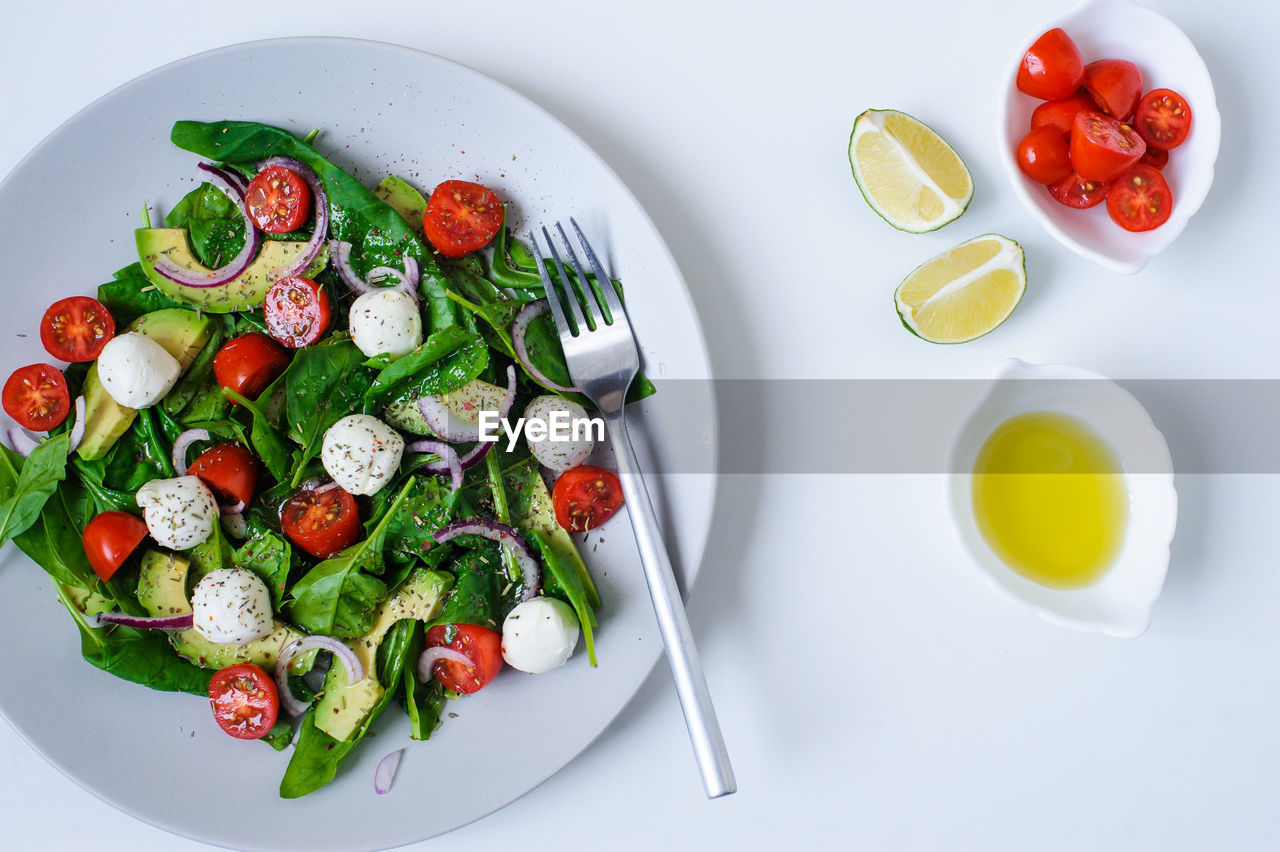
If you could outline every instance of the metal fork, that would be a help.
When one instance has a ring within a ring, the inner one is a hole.
[[[639,354],[628,317],[609,276],[575,220],[569,219],[591,268],[604,301],[603,309],[560,222],[555,225],[576,277],[576,288],[546,227],[541,230],[564,291],[563,303],[544,259],[537,263],[572,380],[599,409],[610,437],[645,576],[698,766],[708,797],[713,798],[736,792],[736,782],[695,646],[688,620],[655,514],[627,430],[624,407],[627,392],[639,369]],[[543,257],[533,230],[528,233],[537,259]],[[574,290],[580,294],[587,308],[585,315]]]

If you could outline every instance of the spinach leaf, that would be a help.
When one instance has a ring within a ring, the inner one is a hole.
[[[434,541],[434,533],[448,524],[455,504],[455,495],[446,479],[435,476],[411,476],[412,485],[408,495],[397,511],[389,516],[385,530],[385,552],[389,558],[402,557],[404,561],[426,558],[427,554],[439,547]]]
[[[291,454],[285,442],[258,403],[250,400],[229,388],[222,388],[222,392],[226,398],[237,402],[245,411],[249,412],[252,420],[249,441],[271,475],[280,483],[288,482],[293,463]]]
[[[76,457],[71,459],[70,465],[78,472],[81,481],[89,493],[99,512],[118,510],[137,513],[138,509],[134,493],[115,489],[105,484],[107,463],[105,457],[91,462]]]
[[[512,524],[523,533],[541,533],[560,557],[562,563],[572,566],[584,591],[587,601],[593,609],[600,607],[601,603],[598,592],[585,564],[581,558],[573,539],[556,521],[550,495],[538,469],[531,457],[526,457],[516,464],[508,466],[503,470],[503,479],[510,496]]]
[[[261,740],[277,751],[281,751],[291,744],[294,736],[294,730],[292,724],[284,718],[283,715]]]
[[[352,257],[359,273],[374,265],[399,265],[388,260],[406,255],[414,257],[420,268],[420,289],[430,312],[430,326],[433,331],[456,323],[445,293],[446,286],[433,252],[429,251],[403,217],[355,178],[318,153],[311,145],[283,129],[252,122],[238,121],[202,122],[178,121],[172,129],[171,140],[178,147],[206,157],[237,165],[255,164],[272,156],[285,156],[300,160],[312,169],[323,183],[330,205],[330,231],[332,236],[352,244]]]
[[[416,666],[412,661],[418,660],[425,647],[425,638],[423,626],[413,622],[413,634],[411,647],[407,658],[411,663],[405,666],[403,671],[404,693],[403,700],[410,724],[410,735],[413,740],[427,740],[438,726],[446,698],[445,690],[441,683],[432,676],[425,684],[418,680]]]
[[[354,638],[367,632],[371,625],[375,608],[387,594],[387,585],[372,574],[381,574],[384,569],[382,557],[386,528],[405,501],[414,483],[411,477],[369,536],[332,557],[322,561],[306,573],[290,590],[291,599],[288,605],[292,620],[306,631],[344,638]]]
[[[191,365],[161,402],[161,409],[171,417],[179,417],[190,404],[212,392],[221,404],[221,410],[201,412],[199,419],[218,419],[224,414],[226,406],[225,398],[217,391],[218,387],[213,371],[213,362],[227,335],[221,323],[214,322],[212,326],[209,340],[197,355]]]
[[[479,376],[488,364],[488,350],[479,336],[454,325],[433,333],[416,349],[382,368],[365,394],[363,412],[376,413],[385,403],[404,398],[444,394],[457,389]]]
[[[170,477],[165,473],[166,467],[172,471],[171,459],[161,459],[160,455],[166,453],[152,439],[150,419],[138,416],[102,459],[103,471],[102,480],[103,484],[119,492],[131,495],[149,480]]]
[[[463,550],[443,567],[455,576],[454,587],[434,624],[476,624],[500,631],[503,620],[516,603],[515,596],[511,594],[514,587],[506,575],[498,544],[476,537],[477,546]]]
[[[232,561],[236,566],[249,569],[259,576],[266,584],[270,593],[273,607],[276,611],[280,609],[292,562],[292,547],[283,536],[268,530],[259,532],[232,553]]]
[[[98,286],[97,298],[110,312],[118,328],[122,328],[141,315],[157,310],[174,307],[189,307],[168,297],[146,278],[140,263],[136,262],[114,273],[113,281]]]
[[[544,594],[564,599],[573,607],[581,627],[590,665],[597,666],[594,646],[593,629],[598,623],[588,599],[586,590],[574,565],[569,562],[543,533],[534,530],[532,534],[542,559],[545,573],[544,580]]]
[[[220,190],[206,181],[189,193],[171,210],[164,220],[165,227],[187,229],[189,243],[194,254],[205,265],[211,268],[219,268],[237,255],[243,247],[245,238],[244,224],[233,202]]]
[[[282,377],[285,394],[285,414],[289,424],[289,435],[303,448],[294,462],[291,485],[296,486],[307,463],[319,453],[324,434],[338,420],[359,409],[372,381],[369,371],[362,366],[366,356],[348,339],[332,339],[328,342],[300,349]]]
[[[69,436],[64,433],[44,439],[25,460],[7,448],[0,452],[0,494],[6,495],[0,505],[0,544],[27,530],[37,521],[44,506],[66,476]]]
[[[314,726],[315,707],[310,708],[303,719],[292,756],[280,786],[281,798],[298,798],[321,788],[333,780],[342,760],[360,741],[398,693],[405,669],[412,667],[413,636],[418,623],[408,620],[397,622],[388,634],[379,650],[379,659],[383,660],[378,676],[387,691],[346,741],[337,740]]]
[[[73,474],[60,484],[55,492],[45,504],[37,521],[30,528],[14,537],[14,541],[23,552],[39,565],[57,582],[70,586],[93,590],[98,587],[98,580],[89,563],[83,547],[67,545],[80,539],[84,525],[97,511],[86,490]]]

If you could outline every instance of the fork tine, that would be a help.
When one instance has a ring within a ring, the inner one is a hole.
[[[558,333],[561,338],[572,336],[572,332],[555,289],[535,235],[534,231],[530,229],[528,237],[533,248],[534,259],[546,293],[547,299]]]
[[[579,225],[574,218],[570,217],[571,224],[596,275],[600,291],[604,293],[605,301],[615,319],[620,316],[626,318],[625,308],[621,303],[611,278],[604,268]]]
[[[569,312],[573,317],[578,335],[593,327],[584,317],[567,270],[560,258],[553,240],[544,226],[541,230],[557,269],[564,293],[565,299],[569,306]]]
[[[583,294],[587,311],[600,323],[611,325],[613,321],[613,313],[606,308],[602,309],[594,289],[590,284],[588,277],[584,271],[561,223],[557,222],[555,227],[558,231],[568,258],[576,274],[579,287]]]

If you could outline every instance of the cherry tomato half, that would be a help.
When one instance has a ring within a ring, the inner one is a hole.
[[[96,515],[86,526],[83,533],[83,547],[92,569],[103,582],[109,580],[148,535],[148,529],[144,521],[136,516],[124,511],[108,511]]]
[[[316,342],[328,327],[331,315],[330,300],[323,286],[313,280],[300,277],[288,277],[275,282],[267,291],[263,307],[267,328],[274,339],[285,346],[296,349]]]
[[[222,668],[212,676],[209,688],[209,696],[214,718],[223,731],[233,737],[246,740],[259,739],[266,735],[276,723],[279,711],[279,696],[273,677],[258,665],[245,662]]]
[[[311,206],[311,192],[305,181],[295,172],[282,166],[271,166],[258,173],[250,182],[245,197],[247,213],[257,228],[268,233],[286,233],[297,229],[305,222]]]
[[[569,532],[583,532],[600,526],[613,516],[621,506],[624,499],[620,481],[614,473],[599,467],[588,465],[582,465],[564,472],[556,481],[553,490],[553,506],[558,523]]]
[[[57,368],[46,363],[27,365],[13,372],[3,387],[2,400],[4,411],[22,427],[34,431],[45,431],[56,427],[64,422],[70,411],[70,395],[64,376]]]
[[[1108,186],[1105,182],[1087,180],[1074,173],[1067,178],[1056,184],[1047,187],[1051,195],[1058,203],[1076,209],[1085,209],[1093,207],[1101,203],[1106,197]]]
[[[1163,88],[1154,90],[1141,97],[1134,120],[1134,127],[1150,148],[1167,151],[1182,144],[1190,133],[1192,122],[1192,112],[1185,99],[1175,91]]]
[[[1019,143],[1017,151],[1017,159],[1019,167],[1024,174],[1032,180],[1042,184],[1053,184],[1059,182],[1072,174],[1073,170],[1069,154],[1067,138],[1053,127],[1045,126],[1030,131]]]
[[[218,500],[224,504],[249,503],[253,496],[258,481],[259,469],[257,460],[251,452],[241,445],[228,442],[213,446],[200,455],[188,469],[188,474],[198,476],[209,488]]]
[[[1139,162],[1145,164],[1149,165],[1158,170],[1162,170],[1167,164],[1169,160],[1169,152],[1156,149],[1149,146]]]
[[[473,667],[457,661],[444,659],[437,660],[433,666],[433,674],[445,688],[463,694],[470,694],[478,691],[490,682],[502,668],[501,633],[485,626],[465,624],[436,625],[426,632],[426,643],[428,647],[446,646],[463,654],[473,661]]]
[[[1045,100],[1056,100],[1065,98],[1079,88],[1084,78],[1085,68],[1080,51],[1062,28],[1054,28],[1041,35],[1026,52],[1018,69],[1016,80],[1017,88],[1026,94]]]
[[[361,526],[355,498],[336,484],[331,483],[325,486],[303,488],[287,500],[281,508],[280,515],[283,532],[295,543],[313,557],[328,558],[353,544],[360,538]]]
[[[1153,230],[1168,221],[1173,205],[1173,197],[1168,184],[1161,173],[1151,166],[1139,164],[1110,186],[1107,195],[1107,209],[1112,220],[1126,230],[1135,232]]]
[[[54,358],[69,362],[86,362],[95,360],[115,334],[115,322],[109,311],[98,301],[90,297],[75,296],[56,301],[45,313],[40,326],[41,341],[45,348]]]
[[[1123,174],[1140,160],[1147,146],[1131,127],[1113,118],[1094,112],[1081,112],[1076,116],[1070,140],[1070,159],[1076,173],[1089,180],[1107,182]]]
[[[1066,98],[1040,104],[1032,113],[1030,124],[1032,130],[1044,126],[1051,126],[1064,135],[1070,134],[1075,115],[1083,110],[1097,111],[1097,106],[1085,90],[1080,90]]]
[[[446,257],[457,258],[482,248],[495,236],[503,220],[502,204],[493,192],[480,184],[450,179],[437,186],[430,197],[424,215],[423,227],[425,235],[435,249]]]
[[[232,339],[222,346],[214,360],[214,373],[219,385],[232,390],[244,397],[255,400],[290,364],[289,354],[277,343],[268,336],[258,333],[249,333]]]
[[[1085,69],[1084,86],[1103,112],[1123,121],[1127,121],[1133,115],[1142,91],[1143,81],[1141,73],[1135,64],[1125,60],[1105,59],[1090,63]]]

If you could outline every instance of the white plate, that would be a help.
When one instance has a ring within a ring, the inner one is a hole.
[[[1139,272],[1153,257],[1172,244],[1201,205],[1212,183],[1221,134],[1221,121],[1208,69],[1189,38],[1167,18],[1130,0],[1087,0],[1065,15],[1044,23],[1019,47],[1001,87],[998,134],[1001,156],[1014,189],[1032,215],[1063,245],[1109,269],[1128,274]],[[1127,59],[1138,65],[1144,77],[1144,92],[1154,88],[1170,88],[1184,95],[1192,109],[1193,125],[1188,139],[1172,153],[1163,171],[1175,199],[1169,220],[1157,229],[1130,234],[1111,221],[1104,203],[1087,210],[1074,210],[1056,202],[1044,187],[1023,175],[1015,159],[1016,147],[1029,128],[1031,112],[1042,102],[1016,90],[1016,71],[1026,50],[1040,34],[1055,27],[1063,28],[1080,50],[1086,63],[1105,58]]]
[[[357,40],[309,38],[249,43],[191,57],[144,75],[93,103],[54,132],[0,184],[0,280],[8,283],[0,327],[4,370],[47,359],[35,333],[44,309],[58,296],[89,293],[134,259],[132,233],[144,202],[166,210],[194,185],[196,158],[167,141],[175,119],[251,119],[287,127],[301,133],[321,127],[317,148],[370,184],[393,171],[428,189],[443,178],[478,179],[512,202],[524,224],[574,215],[628,289],[628,309],[654,378],[705,380],[711,377],[703,340],[685,284],[655,228],[617,176],[584,143],[540,108],[492,80],[444,59],[405,48]],[[332,785],[298,801],[279,800],[276,790],[290,753],[229,739],[215,727],[205,699],[151,691],[100,672],[80,658],[77,631],[40,569],[9,544],[0,565],[0,682],[0,712],[54,765],[94,794],[138,818],[195,839],[245,849],[349,850],[387,848],[435,836],[490,813],[528,791],[565,765],[600,733],[631,698],[662,649],[626,517],[619,515],[583,548],[605,601],[598,637],[599,669],[590,669],[582,651],[562,670],[532,678],[509,670],[483,692],[451,703],[445,723],[429,743],[410,743],[403,713],[392,707],[372,737],[355,750]],[[709,382],[693,381],[674,394],[634,405],[637,451],[680,445],[681,471],[650,480],[678,572],[691,584],[704,548],[714,502],[717,429]],[[373,794],[373,770],[382,755],[409,746],[390,795]]]

